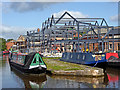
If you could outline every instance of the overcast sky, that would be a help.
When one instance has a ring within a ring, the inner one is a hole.
[[[6,38],[6,39],[10,38],[17,39],[19,36],[20,35],[26,34],[26,31],[33,30],[41,27],[42,22],[43,22],[49,17],[54,14],[56,17],[60,17],[65,11],[67,11],[75,17],[84,17],[82,18],[88,17],[103,18],[107,21],[108,25],[117,26],[118,24],[118,2],[49,2],[51,3],[45,2],[2,2],[2,6],[0,3],[0,7],[2,7],[2,24],[0,24],[0,27],[2,27],[0,31],[0,37]]]

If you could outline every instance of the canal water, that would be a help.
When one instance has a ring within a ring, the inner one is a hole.
[[[105,75],[106,76],[96,78],[90,77],[83,77],[67,76],[57,76],[45,75],[45,74],[38,76],[26,75],[22,74],[17,71],[10,68],[8,60],[8,55],[4,55],[2,59],[2,57],[0,57],[0,70],[2,70],[2,88],[119,88],[120,90],[120,70],[113,69],[111,68],[107,68]]]

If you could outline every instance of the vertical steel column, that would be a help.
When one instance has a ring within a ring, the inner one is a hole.
[[[88,53],[89,51],[89,41],[88,44],[87,48],[88,46]]]
[[[74,39],[73,34],[73,27],[72,30],[72,41]],[[72,50],[74,51],[74,41],[72,45],[73,46]]]
[[[60,53],[62,53],[62,46],[60,42]]]
[[[50,35],[50,30],[49,33],[48,44],[47,42],[48,46],[47,44],[48,47],[46,48],[49,48],[48,51],[49,49],[48,53],[50,50],[50,38],[51,40]]]
[[[29,50],[28,52],[29,48],[29,32],[27,30],[27,53],[29,53]]]
[[[76,50],[79,52],[79,45],[80,47],[79,42],[79,22],[77,22],[77,26],[78,36],[78,45],[77,43],[78,46]]]
[[[49,49],[50,45],[49,47],[49,43],[50,39],[49,41],[50,37],[50,33],[48,33],[47,36],[47,52],[51,51]]]
[[[107,43],[108,43],[107,46],[108,44],[108,49],[109,51],[109,39]]]
[[[93,52],[94,50],[94,42],[93,44]]]
[[[98,30],[98,51],[100,51],[100,41],[99,43],[100,39],[100,33],[99,28],[97,28]]]
[[[30,30],[30,35],[29,36],[30,40],[29,44],[30,43],[29,49],[31,49],[32,45],[31,35],[31,31]]]
[[[109,39],[108,41],[108,51],[109,49]],[[108,40],[109,38],[109,33],[107,36]],[[107,29],[107,33],[109,31],[108,27]]]
[[[66,42],[64,42],[64,52],[66,52]]]
[[[112,41],[113,45],[112,44],[113,47],[113,53],[114,51],[114,33],[112,33],[113,43]]]
[[[55,52],[56,55],[56,31],[53,32],[55,32],[54,36],[55,34],[54,46],[55,44],[55,50],[54,48]]]
[[[84,49],[86,53],[86,42],[84,42]]]
[[[32,50],[33,44],[32,34],[32,30],[30,33],[31,33],[31,48],[30,46],[31,49],[29,50]]]
[[[69,51],[68,46],[69,48],[69,44],[67,42],[66,47],[66,51]],[[68,30],[67,28],[66,39],[67,41],[68,39]],[[68,45],[67,46],[67,44],[68,44]]]
[[[75,42],[73,42],[73,53],[75,50]]]
[[[50,40],[50,46],[49,44],[50,48],[49,46],[50,50],[51,55],[52,54],[52,50],[51,45],[52,45]]]
[[[34,37],[35,33],[34,35],[35,31],[33,31],[33,50],[35,50],[35,35]]]
[[[104,41],[102,39],[102,54],[104,51]]]
[[[87,45],[88,53],[89,51],[89,43],[88,41]],[[87,41],[89,39],[88,36],[88,32],[87,35]]]
[[[45,40],[44,29],[43,30],[43,50],[45,53]]]
[[[92,34],[93,31],[91,31],[91,39],[93,39]]]
[[[52,55],[52,46],[51,48],[52,42],[51,43],[52,38],[52,32],[51,31],[53,30],[50,30],[50,51]]]
[[[65,30],[67,29],[64,29],[63,33],[64,31],[63,35],[64,39],[64,52],[66,52],[66,41],[65,43],[66,37],[66,31]],[[66,26],[67,26],[66,22],[65,25]]]

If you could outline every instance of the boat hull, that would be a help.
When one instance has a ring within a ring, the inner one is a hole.
[[[117,68],[115,69],[120,69],[120,59],[115,59],[117,60],[114,59],[112,60],[108,60],[108,67]]]
[[[104,68],[102,69],[106,70],[106,68],[108,65],[108,63],[107,62],[102,62],[98,63],[95,67]],[[86,65],[94,67],[95,63],[93,64],[86,64]]]
[[[39,74],[47,72],[45,71],[47,70],[43,68],[39,69],[38,67],[33,69],[27,69],[23,66],[13,62],[10,62],[10,67],[11,67],[23,73],[34,74]]]

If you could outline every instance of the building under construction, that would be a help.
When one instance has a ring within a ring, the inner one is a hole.
[[[54,53],[73,52],[107,52],[111,51],[113,52],[116,50],[120,50],[120,32],[119,34],[120,29],[116,28],[112,27],[114,26],[109,26],[104,18],[76,18],[71,15],[67,12],[65,12],[61,17],[57,18],[52,15],[53,16],[49,18],[44,22],[42,24],[42,28],[37,30],[32,30],[34,31],[27,32],[27,49],[34,50],[38,49],[37,50],[41,51],[41,53],[47,52],[48,53]],[[65,17],[67,14],[67,18]]]

